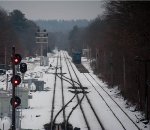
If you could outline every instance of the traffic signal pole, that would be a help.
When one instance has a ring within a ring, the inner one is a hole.
[[[12,104],[12,130],[16,130],[15,125],[15,120],[16,122],[15,117],[15,106],[14,108]],[[12,83],[12,100],[15,100],[15,87]],[[15,76],[15,64],[13,63],[13,59],[12,62],[12,66],[13,76]],[[12,47],[12,57],[11,57],[12,59],[15,55],[15,47]]]
[[[15,118],[16,114],[16,107],[18,107],[21,103],[21,99],[17,96],[16,96],[15,92],[15,88],[21,83],[21,79],[20,76],[16,74],[16,72],[15,65],[19,65],[20,64],[20,72],[23,74],[27,71],[27,67],[26,63],[19,63],[21,62],[22,57],[21,56],[20,54],[16,54],[15,51],[15,47],[12,47],[12,53],[11,57],[12,63],[12,75],[13,75],[11,79],[12,87],[12,97],[10,101],[10,102],[12,106],[12,125],[11,129],[12,128],[11,130],[16,130],[16,116]]]

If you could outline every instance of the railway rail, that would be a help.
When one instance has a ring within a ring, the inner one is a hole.
[[[57,76],[56,73],[57,75],[57,69],[55,69],[55,74],[56,72],[55,77],[54,87],[53,94],[52,104],[51,113],[51,119],[50,124],[51,122],[50,126],[50,130],[54,130],[54,123],[53,122],[54,114],[55,100],[56,84],[56,80]],[[57,60],[56,67],[58,67],[58,57],[57,55]]]
[[[62,97],[62,108],[64,108],[65,104],[64,95],[64,88],[63,84],[62,71],[62,62],[61,53],[60,55],[60,67],[61,79],[61,83]],[[63,116],[64,121],[63,121],[65,125],[66,123],[66,116],[65,109],[63,109]],[[68,129],[66,127],[66,126],[66,124],[64,130]]]
[[[100,97],[105,103],[109,109],[113,114],[118,121],[121,125],[124,130],[129,130],[131,128],[134,130],[141,130],[141,129],[130,117],[117,103],[104,89],[94,78],[90,73],[86,73],[87,72],[83,73],[83,74],[91,85],[96,91],[99,95]],[[107,102],[103,97],[103,95],[101,95],[101,94],[96,88],[93,84],[94,81],[95,83],[96,81],[96,83],[106,94],[112,101],[116,106],[116,107],[111,108],[109,104]],[[91,105],[90,100],[86,94],[86,97],[88,101],[91,106],[92,110],[93,109],[95,108],[92,108],[92,103]],[[124,113],[124,117],[123,118],[119,116],[121,115],[117,114],[120,113],[123,115]],[[73,70],[73,65],[72,67],[71,62],[70,60],[69,62]],[[88,75],[92,78],[90,80],[87,75]],[[80,84],[80,81],[78,77],[77,79]],[[114,108],[119,108],[116,110],[112,108]],[[95,111],[95,116],[97,116],[98,117],[96,113]],[[124,122],[125,119],[128,122]],[[74,73],[77,73],[75,71],[74,71]],[[67,58],[68,60],[70,59],[68,58]],[[91,82],[92,81],[93,79],[93,82]],[[77,76],[76,77],[78,76],[75,74]],[[82,88],[82,85],[81,86]]]
[[[118,109],[116,110],[110,107],[109,103],[107,103],[106,99],[104,99],[102,95],[96,88],[91,81],[91,79],[89,79],[87,75],[91,76],[92,79],[96,82],[91,75],[87,73],[88,74],[84,74],[83,72],[83,74],[86,78],[88,81],[99,95],[100,97],[105,103],[109,109],[113,114],[118,121],[120,123],[124,130],[127,130],[132,127],[130,126],[133,125],[132,128],[134,130],[140,130],[140,128],[134,123],[136,122],[133,122],[129,116],[122,110],[124,109],[121,109],[121,108],[112,98],[102,87],[103,86],[99,86],[103,89],[102,90],[106,92],[109,97],[117,106],[117,108],[119,108],[123,114],[127,115],[126,116],[130,121],[127,123],[126,123],[123,121],[125,117],[120,117],[120,115],[118,115],[118,111],[120,111]]]
[[[55,78],[52,103],[51,111],[50,130],[58,130],[56,129],[62,130],[66,130],[70,128],[67,126],[71,126],[71,130],[73,130],[73,126],[69,123],[72,116],[77,107],[79,107],[80,112],[82,115],[85,125],[88,130],[98,129],[99,130],[107,130],[111,129],[111,127],[107,127],[107,123],[104,120],[104,119],[100,113],[101,110],[94,106],[96,101],[93,102],[92,95],[95,94],[103,105],[105,105],[106,111],[110,112],[112,117],[115,122],[116,120],[118,126],[112,128],[119,128],[119,130],[130,130],[132,127],[132,130],[141,130],[140,128],[130,117],[117,103],[109,94],[100,84],[91,74],[86,71],[85,71],[79,75],[83,77],[85,81],[86,79],[89,85],[88,87],[84,85],[83,84],[77,73],[76,68],[72,63],[70,58],[69,57],[66,52],[62,51],[60,51],[58,57],[57,55],[56,69],[54,74]],[[54,110],[55,108],[55,98],[57,94],[56,93],[56,79],[59,78],[61,86],[61,92],[60,90],[62,101],[62,105],[59,111]],[[72,98],[66,100],[64,95],[66,94],[66,87],[64,93],[64,82],[70,83],[71,87],[68,87],[69,91],[73,94]],[[67,69],[66,75],[68,73],[68,77],[64,75],[62,67],[63,67],[62,62],[62,58],[64,61],[64,63]],[[60,121],[56,121],[60,115],[64,118],[61,124]],[[90,117],[95,121],[96,127],[91,123],[91,119],[89,117],[89,113],[90,113]],[[71,108],[72,106],[71,110],[67,108],[70,104]],[[89,112],[88,112],[84,110],[88,110]],[[89,89],[93,91],[89,91],[89,90]],[[126,122],[123,121],[125,120]]]
[[[81,104],[82,99],[83,101],[84,95],[83,96],[80,100],[79,96],[76,94],[77,92],[77,90],[76,90],[74,82],[71,74],[67,60],[66,56],[63,52],[63,54],[65,58],[65,62],[67,66],[67,67],[70,77],[72,84],[72,85],[75,89],[76,98],[77,98],[77,103],[78,101],[77,105],[79,105],[82,112],[82,114],[84,118],[85,122],[87,126],[88,130],[90,130],[89,124],[87,120],[87,116],[86,118],[84,111],[83,112],[83,108]],[[69,122],[69,118],[71,115],[70,113],[67,119],[67,122]],[[74,111],[69,112],[71,113]]]
[[[69,81],[64,79],[62,73],[63,75],[62,68],[61,54],[60,52],[60,56],[57,57],[57,63],[55,69],[56,67],[55,73],[53,73],[55,76],[55,80],[53,94],[52,107],[51,114],[50,129],[51,130],[57,130],[59,127],[59,129],[62,128],[64,130],[66,130],[70,128],[68,127],[72,128],[72,125],[68,123],[68,120],[71,114],[67,114],[69,115],[66,122],[66,115],[65,110],[68,105],[69,104],[70,104],[77,95],[77,93],[75,93],[75,94],[65,105],[64,95],[63,80],[67,81],[68,82],[73,86],[73,83],[69,82]],[[55,103],[56,87],[56,78],[59,77],[61,81],[61,85],[62,101],[62,108],[56,113],[58,114],[54,114]],[[56,120],[62,111],[63,111],[63,119],[64,119],[62,123],[56,123]],[[82,102],[83,98],[72,108],[72,109],[70,113],[72,113],[78,105]],[[60,72],[58,72],[58,67],[60,70]]]
[[[68,61],[68,62],[72,69],[79,84],[79,86],[82,90],[84,94],[84,96],[85,96],[88,103],[93,113],[97,120],[100,127],[99,129],[105,130],[105,129],[101,121],[100,120],[100,119],[97,114],[89,98],[88,99],[88,95],[84,92],[86,90],[84,90],[82,85],[79,79],[79,78],[76,73],[72,65],[70,60],[69,59],[65,53],[65,56]],[[90,125],[87,118],[86,121],[87,119],[86,124],[88,123],[88,130],[92,130],[91,129]],[[82,112],[84,112],[83,108],[82,107]],[[85,117],[86,117],[85,113],[84,116]]]
[[[116,103],[116,105],[126,116],[133,124],[138,130],[142,130],[141,129],[131,118],[120,106],[109,94],[98,82],[99,81],[95,81],[97,80],[89,73],[87,75],[89,75],[102,90],[103,90],[114,103],[115,105]],[[93,83],[87,78],[89,77],[85,77],[89,80],[89,82]],[[85,76],[86,76],[86,74],[84,74]],[[99,91],[98,93],[100,94]],[[111,110],[111,107],[110,108]]]

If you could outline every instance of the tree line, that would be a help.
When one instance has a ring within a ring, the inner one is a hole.
[[[104,2],[103,6],[105,7],[105,11],[103,15],[96,18],[92,22],[88,27],[84,28],[80,28],[76,26],[70,31],[69,38],[69,42],[70,50],[80,50],[87,47],[90,51],[91,65],[93,68],[95,73],[102,79],[111,87],[118,86],[121,93],[125,98],[133,104],[135,104],[137,109],[144,110],[146,104],[146,100],[150,101],[150,96],[146,95],[150,93],[150,89],[147,89],[149,85],[150,77],[150,62],[149,64],[150,56],[150,17],[149,19],[150,13],[150,2],[146,1],[107,1],[109,2]],[[150,102],[148,105],[150,110]]]
[[[35,43],[35,33],[37,29],[37,25],[32,21],[29,20],[25,18],[25,16],[21,11],[17,10],[13,10],[13,11],[9,13],[4,10],[4,9],[0,7],[0,64],[8,64],[10,63],[10,59],[12,46],[15,46],[16,48],[16,52],[21,54],[23,56],[27,56],[32,55],[34,54],[36,50]]]
[[[78,19],[80,20],[36,20],[35,23],[41,27],[48,30],[50,32],[55,32],[53,33],[57,32],[61,32],[65,33],[71,30],[74,25],[78,25],[80,27],[84,27],[88,25],[90,21],[86,20],[82,20]]]

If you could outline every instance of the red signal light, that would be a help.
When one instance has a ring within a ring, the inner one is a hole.
[[[18,107],[21,103],[21,99],[17,96],[13,97],[15,98],[11,98],[10,103],[14,108]]]
[[[22,58],[20,54],[15,54],[13,58],[12,59],[13,64],[17,65],[21,62]]]
[[[19,85],[21,83],[21,79],[20,76],[16,75],[11,78],[11,83],[15,86]]]
[[[16,64],[17,62],[18,64],[18,59],[14,59]]]
[[[18,84],[18,81],[16,80],[13,82],[16,84]]]

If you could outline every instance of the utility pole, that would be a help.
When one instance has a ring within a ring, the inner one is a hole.
[[[110,75],[111,85],[113,88],[114,85],[114,83],[113,78],[114,80],[113,75],[113,59],[112,61],[113,56],[113,52],[110,52]]]
[[[124,93],[126,93],[126,61],[124,55],[123,57],[123,85]]]
[[[8,74],[6,74],[6,92],[8,89]]]
[[[96,69],[97,73],[99,70],[98,65],[99,67],[99,49],[96,48]]]
[[[6,45],[5,48],[5,69],[7,69],[7,54]]]

